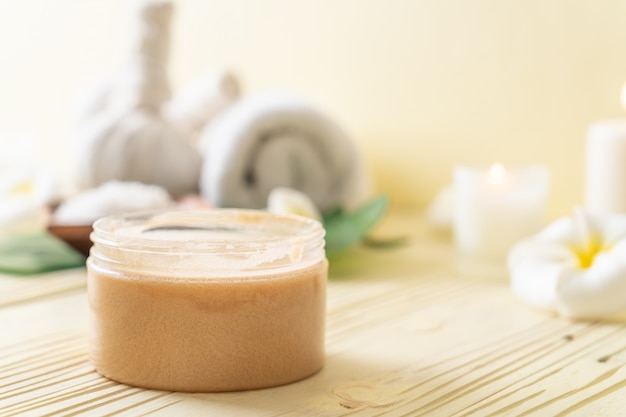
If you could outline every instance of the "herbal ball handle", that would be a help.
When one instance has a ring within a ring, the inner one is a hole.
[[[140,3],[137,7],[133,16],[132,29],[127,56],[122,69],[117,90],[117,108],[123,112],[135,109],[141,109],[155,113],[159,113],[163,104],[172,96],[167,74],[167,67],[169,55],[170,29],[173,6],[170,1],[149,1]]]

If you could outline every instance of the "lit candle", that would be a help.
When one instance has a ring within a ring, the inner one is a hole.
[[[589,212],[601,214],[620,213],[626,213],[626,118],[602,121],[592,124],[588,131],[586,147],[585,203],[586,207]],[[621,95],[622,105],[626,110],[626,85],[623,86]]]
[[[549,172],[544,166],[532,166],[509,170],[496,163],[489,170],[466,166],[455,167],[454,174],[455,209],[453,219],[455,243],[460,254],[492,261],[502,266],[503,270],[507,253],[516,242],[537,232],[544,226],[545,205],[549,188]]]

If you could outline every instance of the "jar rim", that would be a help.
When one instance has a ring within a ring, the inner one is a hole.
[[[96,221],[93,225],[93,231],[90,237],[94,244],[151,252],[171,252],[175,249],[182,252],[201,253],[207,251],[223,250],[230,252],[246,251],[297,242],[322,241],[325,233],[323,226],[319,221],[302,216],[286,214],[275,214],[260,210],[240,209],[182,209],[178,210],[161,210],[143,211],[107,216]]]
[[[193,210],[181,209],[138,212],[109,216],[100,219],[94,223],[91,238],[94,244],[90,253],[91,266],[97,268],[133,274],[145,274],[166,279],[175,276],[188,277],[214,277],[253,276],[306,267],[325,258],[324,245],[324,227],[317,220],[295,215],[280,215],[258,210],[234,209],[215,209]]]

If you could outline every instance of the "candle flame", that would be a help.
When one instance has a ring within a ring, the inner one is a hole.
[[[489,175],[489,181],[492,185],[497,186],[501,186],[506,183],[507,179],[507,173],[505,169],[502,164],[496,163],[490,167],[488,177]]]
[[[621,104],[623,109],[626,110],[626,83],[624,83],[622,87],[621,94]]]

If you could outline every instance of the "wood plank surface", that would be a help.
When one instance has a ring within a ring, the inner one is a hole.
[[[31,276],[17,276],[0,274],[0,307],[5,305],[27,301],[37,298],[51,295],[79,288],[84,288],[86,284],[85,274],[83,268],[72,269]]]
[[[425,232],[421,223],[412,218],[403,218],[387,230],[411,232],[411,242],[405,247],[387,250],[359,248],[332,263],[328,293],[327,348],[326,364],[321,372],[303,381],[275,388],[235,393],[191,394],[147,390],[126,386],[97,375],[89,363],[87,353],[88,307],[84,289],[59,292],[25,302],[7,304],[0,308],[0,416],[148,415],[249,416],[570,416],[621,416],[626,408],[626,329],[623,322],[571,322],[534,312],[514,299],[504,278],[487,280],[460,276],[454,269],[454,254],[449,241]]]

